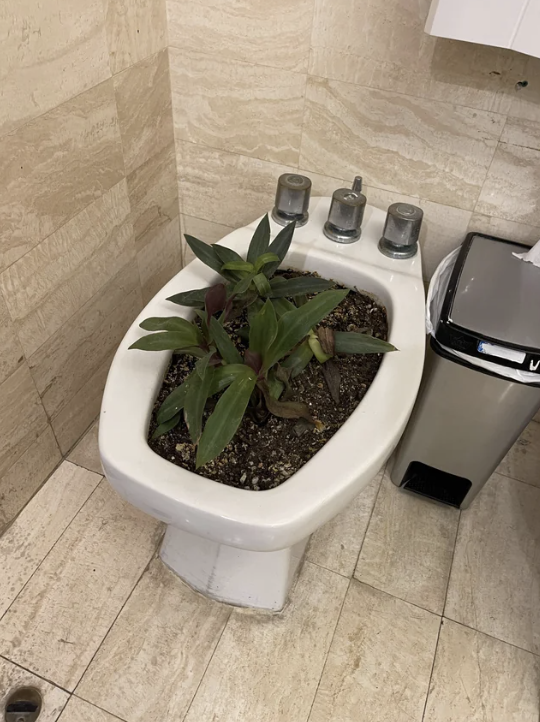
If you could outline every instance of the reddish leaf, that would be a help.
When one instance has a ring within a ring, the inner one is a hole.
[[[258,374],[262,367],[262,357],[260,353],[247,349],[244,354],[244,362]]]
[[[230,297],[226,302],[223,313],[223,318],[222,323],[225,324],[229,319],[230,318],[233,307],[233,297]]]
[[[266,383],[262,381],[259,385],[264,394],[267,407],[271,414],[278,417],[290,419],[297,418],[303,418],[314,424],[315,420],[312,416],[308,405],[301,402],[283,401],[279,401],[272,397]]]
[[[225,307],[227,300],[226,288],[224,284],[220,283],[210,287],[205,296],[205,305],[207,313],[207,324],[210,324],[210,318],[215,314],[223,310]]]

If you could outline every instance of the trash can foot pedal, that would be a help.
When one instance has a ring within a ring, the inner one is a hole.
[[[459,508],[472,486],[472,482],[464,478],[435,468],[420,462],[414,461],[409,464],[400,486],[407,490],[454,507]]]

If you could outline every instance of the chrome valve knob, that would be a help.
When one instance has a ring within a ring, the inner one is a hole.
[[[423,212],[419,207],[405,203],[396,203],[389,206],[382,237],[379,242],[379,249],[383,254],[392,258],[401,259],[410,258],[417,253],[419,236],[423,218]]]
[[[276,193],[275,204],[271,214],[274,221],[284,226],[295,220],[297,226],[303,226],[308,220],[309,215],[308,212],[312,183],[308,177],[302,175],[290,173],[286,173],[279,177]]]
[[[353,189],[343,188],[336,190],[333,194],[328,219],[323,228],[324,235],[332,241],[340,243],[351,243],[357,241],[361,235],[361,229],[366,203],[366,197],[360,192],[361,186],[361,178],[357,177],[354,182]]]

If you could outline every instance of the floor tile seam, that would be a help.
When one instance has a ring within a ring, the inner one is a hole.
[[[163,537],[163,533],[160,535],[156,545],[156,549],[152,554],[150,558],[144,567],[141,573],[137,578],[131,590],[117,612],[102,639],[91,658],[80,675],[73,689],[73,693],[80,697],[78,690],[83,680],[86,673],[100,650],[106,641],[120,615],[131,598],[135,590],[138,586],[152,563],[156,558],[158,549]],[[88,700],[84,700],[92,704],[96,704]],[[113,711],[111,714],[115,714]]]
[[[116,719],[120,720],[120,722],[129,722],[125,718],[121,717],[116,713],[112,712],[97,704],[86,699],[79,694],[78,695],[74,691],[71,695],[72,698],[78,699],[98,709],[107,714],[112,715]],[[62,722],[61,717],[58,722]]]
[[[327,666],[329,655],[333,645],[337,630],[342,614],[346,599],[352,584],[352,578],[350,578],[344,595],[332,634],[330,642],[327,649],[319,678],[313,696],[309,711],[304,722],[310,722],[313,710],[320,686],[322,680]]]
[[[381,473],[381,478],[369,516],[369,519],[365,531],[356,559],[351,577],[351,578],[355,578],[355,575],[358,565],[363,547],[368,534],[371,523],[376,505],[379,497],[386,472],[388,467],[388,463],[387,462],[379,473]]]
[[[187,706],[186,711],[182,718],[179,722],[184,722],[187,718],[195,700],[206,676],[211,663],[216,653],[227,628],[230,622],[234,608],[231,604],[231,607],[226,621],[213,649],[195,690]]]
[[[105,477],[103,475],[99,475],[101,478],[92,491],[77,510],[70,521],[43,558],[37,565],[35,569],[6,609],[0,616],[0,622],[1,622],[32,580],[43,565],[55,549],[75,520],[96,492]],[[63,460],[62,463],[67,460]]]
[[[9,663],[40,679],[67,694],[71,697],[73,693],[69,690],[45,676],[39,672],[33,670],[17,661],[12,659],[4,652],[0,652],[0,658]]]
[[[485,631],[485,630],[474,627],[461,621],[445,615],[442,616],[443,622],[446,621],[456,624],[464,628],[482,635],[502,644],[509,646],[520,651],[531,655],[540,660],[540,652],[535,652],[529,649],[520,646],[514,643],[496,636]]]

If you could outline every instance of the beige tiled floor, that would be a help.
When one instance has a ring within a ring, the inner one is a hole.
[[[4,698],[16,685],[37,685],[44,698],[44,722],[308,722],[538,722],[540,709],[540,424],[533,421],[470,509],[461,513],[400,492],[381,473],[342,514],[314,534],[302,572],[283,612],[276,615],[231,608],[206,599],[189,589],[155,557],[163,527],[122,501],[102,478],[97,449],[97,429],[94,425],[0,539],[0,715]]]

